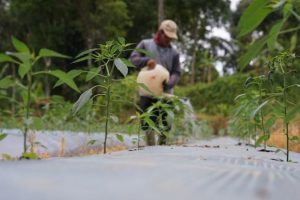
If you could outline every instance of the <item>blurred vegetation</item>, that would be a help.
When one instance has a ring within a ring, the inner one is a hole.
[[[235,74],[237,75],[226,76],[219,78],[213,82],[209,84],[199,83],[189,87],[180,87],[176,88],[176,95],[190,98],[191,102],[195,109],[199,112],[203,112],[211,115],[220,113],[229,116],[230,110],[234,105],[234,98],[243,91],[243,85],[249,74]]]
[[[36,55],[38,49],[47,48],[60,52],[73,58],[80,52],[121,36],[125,38],[127,42],[135,44],[145,38],[151,38],[158,26],[158,14],[162,15],[164,19],[172,19],[177,22],[179,29],[179,40],[173,43],[182,55],[182,74],[179,86],[174,89],[177,96],[189,98],[201,122],[208,132],[227,134],[226,128],[227,122],[233,114],[236,104],[234,100],[236,96],[244,92],[244,82],[250,76],[258,76],[267,74],[268,70],[267,64],[269,60],[283,50],[288,50],[298,57],[300,53],[299,38],[300,4],[299,0],[241,0],[236,10],[230,10],[230,0],[163,0],[164,8],[162,13],[158,12],[158,2],[162,0],[134,0],[62,0],[58,2],[54,0],[0,0],[0,53],[12,52],[11,37],[14,36],[29,45]],[[100,106],[96,108],[89,104],[75,117],[70,115],[72,105],[80,94],[71,90],[64,84],[50,90],[56,83],[56,79],[45,76],[39,76],[32,84],[33,95],[30,107],[33,115],[33,122],[36,128],[93,131],[103,128],[103,118],[104,108]],[[0,62],[0,127],[21,127],[21,115],[24,111],[21,107],[22,95],[17,65]],[[135,105],[137,101],[136,70],[129,69],[130,75],[125,79],[112,85],[113,101],[117,102],[111,109],[111,114],[118,118],[112,129],[117,129],[127,130],[127,119],[137,111]],[[36,70],[54,70],[59,69],[66,72],[72,70],[96,70],[97,64],[88,60],[81,63],[71,63],[75,60],[60,60],[53,58],[41,59],[36,66]],[[72,78],[79,86],[80,92],[88,90],[92,84],[100,84],[104,81],[100,79],[86,82],[86,77],[81,75]],[[211,35],[212,28],[221,27],[231,32],[231,40],[226,39]],[[300,77],[300,62],[297,58],[294,63],[295,75],[287,77],[289,83],[299,83]],[[291,88],[290,97],[293,102],[299,102],[300,97],[299,88]],[[258,10],[256,14],[249,15],[254,4],[261,5],[264,10]],[[274,74],[273,79],[275,87],[281,84],[281,78]],[[221,63],[223,67],[221,74],[216,69],[217,62]],[[104,98],[97,98],[95,103],[100,105],[104,103]],[[129,56],[130,50],[124,56]]]

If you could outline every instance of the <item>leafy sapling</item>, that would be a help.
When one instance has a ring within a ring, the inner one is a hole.
[[[169,135],[170,137],[170,131],[174,122],[175,118],[183,118],[185,112],[189,112],[189,109],[186,104],[184,104],[182,100],[178,97],[174,96],[163,96],[161,97],[157,97],[158,101],[148,108],[147,112],[145,113],[148,113],[146,120],[150,120],[146,122],[144,118],[143,120],[150,126],[148,127],[152,128],[159,136],[158,144],[166,144],[167,138]],[[183,120],[179,120],[178,123],[183,122]],[[181,125],[184,126],[184,124]],[[177,115],[176,117],[174,116]]]
[[[8,52],[5,54],[0,54],[0,62],[7,62],[16,64],[18,67],[18,74],[22,83],[20,84],[25,92],[23,92],[24,100],[24,108],[25,112],[24,114],[23,147],[23,154],[24,158],[31,158],[33,157],[27,154],[27,137],[28,131],[32,123],[32,115],[30,110],[32,101],[33,86],[35,79],[36,75],[43,75],[48,74],[58,78],[61,82],[65,83],[70,87],[75,90],[79,92],[79,90],[76,85],[72,78],[66,73],[60,70],[37,71],[36,67],[38,62],[43,58],[55,57],[62,58],[69,58],[69,57],[51,50],[44,48],[40,49],[39,53],[37,54],[33,51],[31,51],[27,45],[14,37],[12,37],[12,43],[17,52]]]
[[[268,105],[270,104],[270,100],[271,96],[270,96],[267,91],[267,87],[269,80],[267,79],[269,78],[264,75],[259,75],[261,76],[252,77],[248,78],[245,83],[245,88],[255,103],[256,105],[251,112],[250,117],[251,115],[251,120],[254,120],[255,124],[255,126],[260,128],[262,130],[263,134],[258,139],[255,144],[255,147],[263,142],[264,144],[264,151],[268,151],[266,149],[266,143],[269,138],[270,138],[269,129],[273,124],[270,122],[274,122],[273,118],[271,117],[270,116],[266,123],[266,114],[267,114],[264,108]]]
[[[276,106],[274,106],[275,113],[278,117],[282,119],[284,124],[284,133],[286,137],[286,162],[290,161],[289,154],[289,142],[294,142],[299,140],[296,136],[291,137],[289,134],[289,125],[296,115],[300,110],[300,103],[296,104],[292,102],[289,98],[291,94],[290,95],[291,88],[300,88],[300,83],[289,83],[289,77],[291,77],[295,71],[293,64],[296,57],[295,55],[289,52],[285,51],[280,53],[270,61],[269,65],[270,71],[273,76],[279,75],[280,79],[280,82],[273,94],[275,100]]]
[[[87,75],[86,80],[89,81],[93,79],[99,79],[103,82],[101,84],[97,84],[93,86],[80,95],[79,99],[74,103],[72,111],[75,115],[87,102],[91,101],[95,98],[105,98],[105,130],[104,145],[103,152],[106,153],[107,151],[107,140],[109,128],[109,122],[112,118],[111,111],[111,107],[115,105],[112,101],[112,90],[113,82],[117,82],[116,77],[118,71],[124,77],[126,77],[128,72],[128,67],[134,67],[132,63],[126,59],[122,57],[124,53],[131,44],[126,44],[124,38],[119,38],[116,40],[108,41],[104,44],[100,44],[98,48],[90,49],[85,51],[76,56],[77,60],[73,62],[80,62],[85,61],[91,59],[94,63],[98,65],[98,68],[93,68],[89,71],[87,71]]]

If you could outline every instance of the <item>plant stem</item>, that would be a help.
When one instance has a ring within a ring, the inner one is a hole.
[[[260,111],[261,120],[261,124],[263,132],[264,138],[266,135],[266,131],[264,125],[264,118],[262,109],[264,108],[261,108]],[[260,104],[262,101],[262,83],[261,81],[259,86],[260,98]],[[266,150],[266,140],[264,140],[264,150]]]
[[[300,28],[300,26],[298,26],[293,28],[292,28],[284,30],[284,31],[279,32],[279,34],[283,34],[291,32],[298,31]]]
[[[141,125],[141,121],[139,121],[138,132],[138,141],[137,146],[138,144],[137,148],[139,151],[140,147],[140,135]]]
[[[286,156],[286,160],[288,163],[289,159],[289,141],[288,126],[288,122],[286,121],[287,111],[287,99],[286,88],[287,90],[286,85],[286,77],[284,73],[283,77],[284,75],[283,80],[284,78],[283,83],[284,91],[283,89],[284,110],[284,117],[285,129],[284,129],[286,137],[287,142],[286,145],[286,149],[287,151]]]
[[[31,95],[32,79],[31,71],[29,71],[27,75],[28,84],[27,93],[26,111],[25,120],[25,126],[24,135],[24,139],[23,143],[24,141],[23,148],[25,154],[27,151],[27,134],[29,127],[28,128],[29,124],[28,125],[29,121],[30,109]]]
[[[295,19],[296,17],[299,22],[300,20],[300,16],[292,9],[291,8],[291,12],[295,17]]]
[[[106,146],[107,142],[108,130],[109,114],[110,98],[110,77],[108,77],[107,80],[107,84],[106,99],[106,115],[105,128],[105,132],[104,147],[104,154],[106,154]]]
[[[14,83],[14,86],[12,88],[12,99],[13,99],[11,107],[12,111],[12,116],[15,117],[16,111],[16,102],[15,104],[16,96],[16,86]],[[12,76],[14,81],[16,81],[16,66],[13,62],[12,64]]]
[[[254,146],[256,150],[256,145],[257,141],[256,136],[257,138],[257,125],[255,123],[254,128],[255,134],[254,138],[255,142],[254,144],[256,144]]]

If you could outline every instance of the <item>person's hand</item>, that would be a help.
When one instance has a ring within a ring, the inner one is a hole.
[[[154,69],[156,65],[156,61],[153,59],[149,59],[147,63],[148,69]]]

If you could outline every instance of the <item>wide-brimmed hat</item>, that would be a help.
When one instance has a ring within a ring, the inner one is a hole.
[[[166,20],[162,21],[160,25],[159,30],[163,30],[167,37],[174,39],[178,39],[177,34],[177,25],[174,21],[170,20]]]

